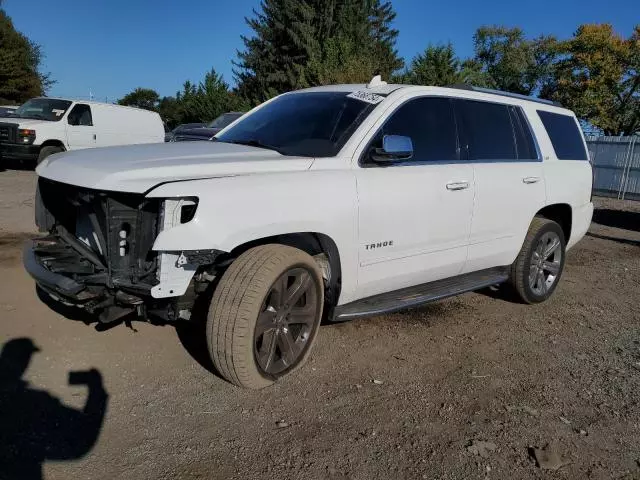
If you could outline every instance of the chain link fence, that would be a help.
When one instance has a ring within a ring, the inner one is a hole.
[[[640,135],[626,137],[587,137],[587,143],[590,157],[594,170],[594,178],[593,191],[594,195],[612,197],[620,199],[640,200]]]

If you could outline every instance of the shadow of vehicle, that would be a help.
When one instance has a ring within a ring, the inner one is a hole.
[[[595,209],[593,215],[593,222],[601,225],[623,229],[633,231],[640,232],[640,212],[627,211],[607,209]]]
[[[35,162],[30,162],[4,158],[2,162],[2,166],[0,168],[0,172],[12,170],[29,171],[35,171],[36,166]]]
[[[516,292],[513,286],[508,282],[508,281],[499,285],[487,287],[476,291],[476,293],[486,296],[495,300],[500,300],[508,303],[517,304],[522,304],[523,302]]]
[[[597,234],[588,231],[587,236],[600,239],[612,241],[619,243],[631,245],[636,246],[640,246],[640,241],[631,239],[628,239]]]
[[[150,318],[146,321],[157,326],[170,326],[175,328],[179,341],[192,358],[206,370],[215,375],[220,376],[216,370],[210,358],[206,341],[206,323],[208,308],[211,297],[210,292],[200,296],[194,307],[191,320],[182,320],[174,322],[169,322],[156,318]],[[124,317],[111,323],[103,323],[99,322],[96,315],[92,315],[77,307],[64,305],[51,298],[49,294],[37,286],[36,291],[38,298],[51,309],[69,320],[82,322],[86,325],[94,325],[95,330],[104,331],[123,324],[135,331],[133,322],[146,320],[139,319],[133,315]]]
[[[6,342],[0,355],[0,479],[5,480],[39,480],[43,478],[42,469],[43,463],[48,460],[62,461],[80,459],[92,449],[99,435],[107,407],[108,396],[103,386],[101,374],[96,370],[69,372],[69,385],[87,385],[88,393],[84,408],[79,410],[63,405],[60,400],[45,391],[35,389],[22,379],[34,353],[39,351],[30,338],[17,338]]]
[[[39,299],[52,310],[70,320],[79,321],[89,325],[97,321],[95,316],[93,316],[81,309],[73,306],[69,306],[56,301],[47,293],[40,286],[36,285],[36,293]]]
[[[210,286],[207,292],[198,297],[194,306],[191,318],[189,321],[176,322],[175,326],[178,337],[185,350],[206,370],[215,375],[222,378],[216,369],[212,361],[208,350],[206,325],[209,306],[215,286]]]

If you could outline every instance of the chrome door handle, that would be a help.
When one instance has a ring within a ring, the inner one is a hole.
[[[469,188],[470,184],[466,181],[462,181],[464,182],[451,182],[446,184],[446,188],[453,191],[462,190]]]
[[[532,184],[536,183],[540,181],[540,177],[534,176],[530,177],[526,177],[522,179],[523,183],[528,184]]]

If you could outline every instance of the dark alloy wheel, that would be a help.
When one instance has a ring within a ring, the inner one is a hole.
[[[294,268],[281,275],[271,287],[258,318],[254,334],[254,354],[259,367],[263,373],[277,378],[286,372],[290,367],[295,366],[307,347],[316,322],[319,298],[311,273],[304,268]]]
[[[207,322],[207,343],[212,360],[219,373],[231,383],[248,388],[264,388],[303,365],[308,357],[322,318],[324,287],[322,275],[314,259],[302,250],[284,245],[270,244],[253,248],[240,255],[225,272],[216,288],[212,299]]]
[[[527,303],[539,303],[548,299],[556,289],[563,271],[565,259],[565,239],[563,230],[558,223],[546,218],[536,217],[532,222],[519,255],[511,268],[511,282],[521,299]]]

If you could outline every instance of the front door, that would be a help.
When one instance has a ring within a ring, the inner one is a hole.
[[[67,119],[67,140],[70,149],[76,149],[91,148],[96,146],[96,130],[93,124],[92,112],[90,106],[85,104],[76,104],[69,113]]]
[[[458,139],[451,100],[441,97],[415,97],[403,102],[379,129],[366,149],[356,173],[359,202],[359,271],[357,296],[361,298],[384,292],[454,276],[461,273],[466,260],[474,197],[473,165],[459,162]],[[411,138],[414,152],[412,159],[391,163],[374,163],[369,152],[380,146],[384,135],[399,135]]]

